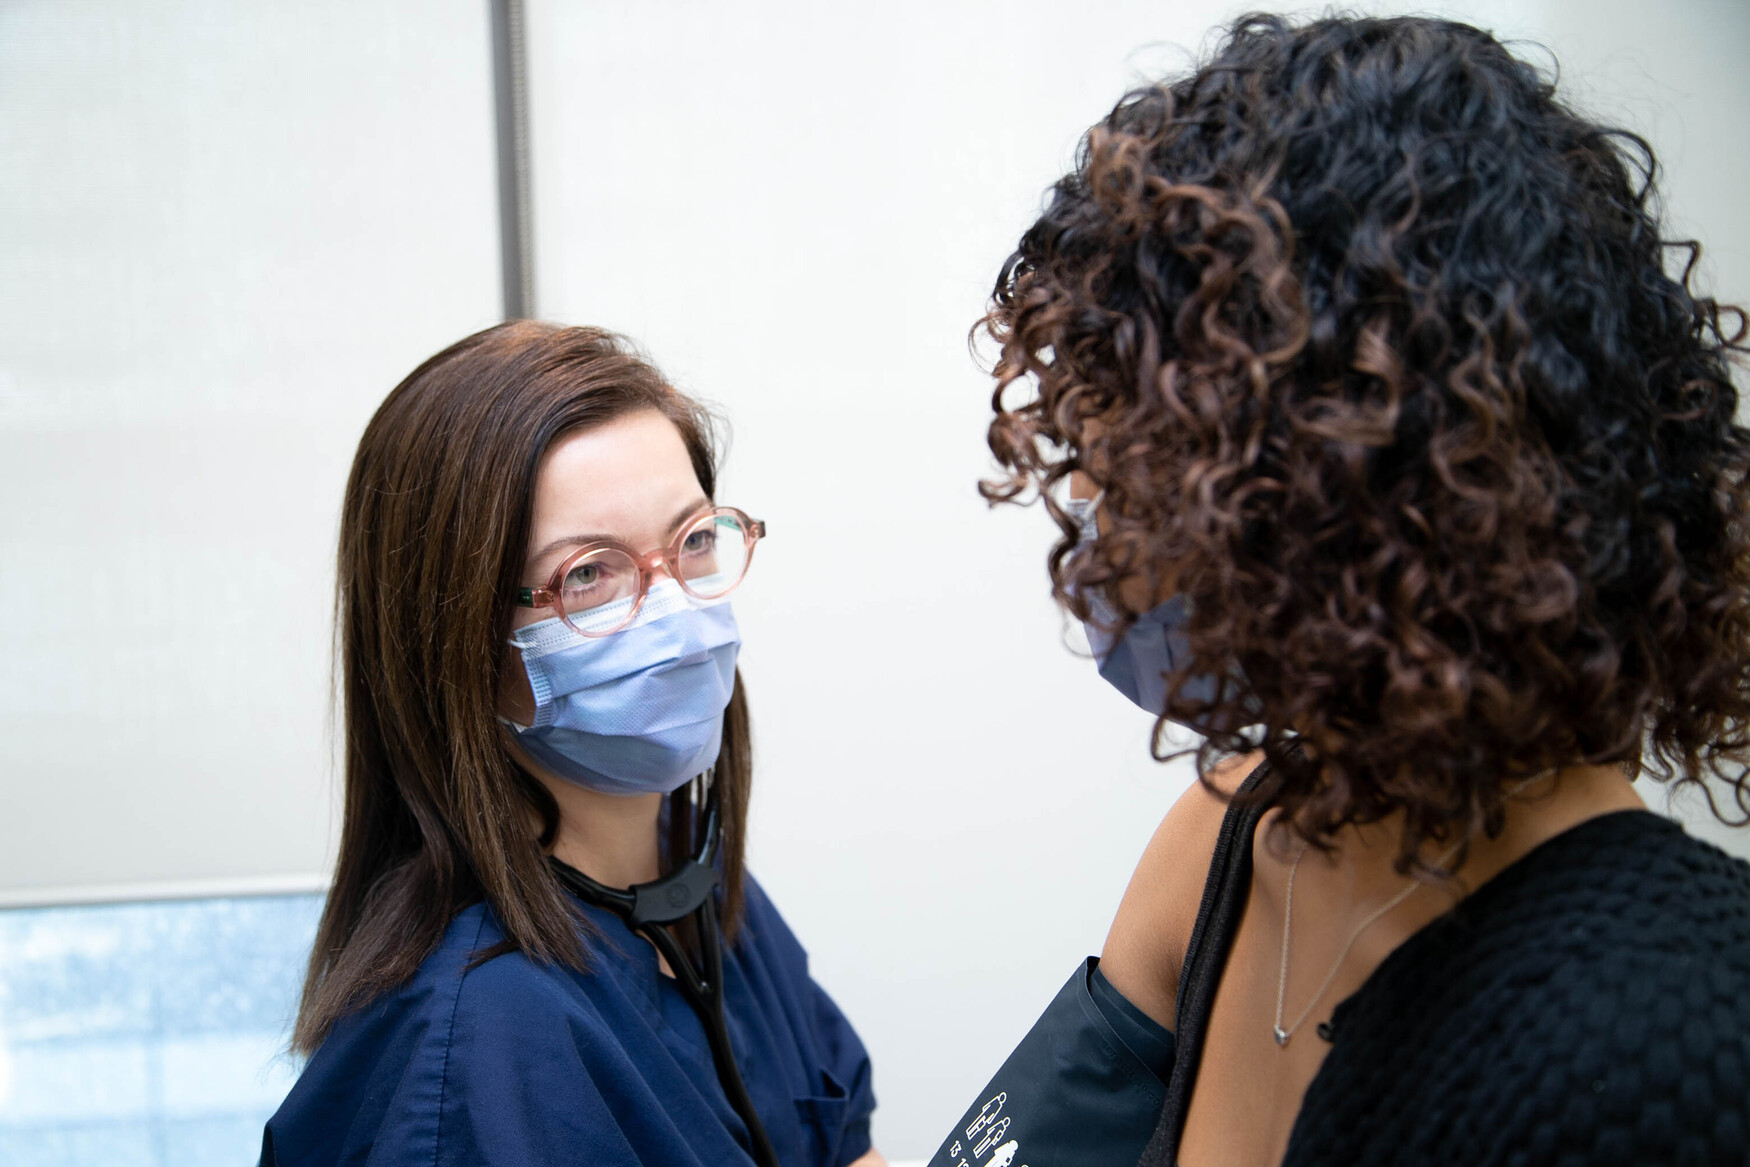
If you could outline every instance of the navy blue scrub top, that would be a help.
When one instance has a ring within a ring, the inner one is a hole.
[[[261,1167],[582,1164],[592,1167],[718,1167],[749,1163],[745,1130],[718,1083],[703,1027],[672,981],[659,973],[655,951],[610,910],[584,908],[601,935],[588,941],[589,973],[534,963],[515,951],[468,969],[471,956],[503,938],[493,912],[480,903],[461,911],[410,982],[338,1021],[265,1129]],[[726,1022],[738,1065],[780,1162],[787,1167],[840,1167],[870,1150],[869,1120],[875,1105],[869,1058],[847,1019],[808,975],[806,954],[757,883],[749,877],[741,927],[724,960]]]

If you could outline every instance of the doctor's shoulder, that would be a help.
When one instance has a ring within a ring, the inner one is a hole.
[[[412,977],[337,1019],[264,1132],[261,1167],[346,1163],[452,1162],[456,1142],[466,1142],[475,1116],[501,1112],[507,1120],[519,1109],[514,1099],[541,1084],[556,1090],[555,1103],[564,1095],[597,1097],[590,1047],[612,1042],[608,1025],[587,997],[567,989],[577,972],[537,961],[502,945],[503,935],[489,906],[477,902],[458,913]]]
[[[1216,842],[1231,797],[1263,758],[1258,752],[1226,758],[1208,771],[1206,782],[1193,782],[1167,812],[1141,856],[1116,912],[1100,957],[1100,970],[1116,990],[1162,1026],[1172,1029],[1181,968],[1197,917]]]

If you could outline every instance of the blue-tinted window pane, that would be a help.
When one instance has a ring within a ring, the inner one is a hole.
[[[195,1167],[252,1163],[259,1150],[262,1124],[283,1098],[298,1070],[286,1048],[298,990],[322,902],[318,895],[290,895],[0,911],[0,1162],[56,1167],[88,1164]]]

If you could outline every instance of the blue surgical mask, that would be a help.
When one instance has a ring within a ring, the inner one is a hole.
[[[1142,710],[1159,717],[1165,705],[1170,675],[1190,668],[1192,661],[1184,630],[1191,614],[1187,599],[1176,595],[1136,618],[1121,638],[1113,635],[1119,617],[1105,597],[1097,591],[1086,596],[1091,618],[1082,623],[1101,676]],[[1068,499],[1064,508],[1079,525],[1078,551],[1098,536],[1095,514],[1098,499]],[[1218,678],[1211,673],[1193,676],[1179,689],[1182,696],[1197,700],[1212,700],[1217,694]]]
[[[740,637],[728,603],[698,606],[670,579],[651,587],[635,620],[624,629],[600,638],[581,637],[556,617],[521,628],[509,640],[520,652],[537,708],[531,726],[513,725],[520,747],[547,772],[590,789],[615,794],[670,793],[715,764],[720,748],[724,714],[732,694]],[[611,626],[624,616],[629,599],[583,615],[585,625]]]

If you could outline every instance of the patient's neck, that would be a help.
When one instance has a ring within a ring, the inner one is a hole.
[[[1470,840],[1464,861],[1457,871],[1458,882],[1446,889],[1461,896],[1472,891],[1539,845],[1592,818],[1622,810],[1645,809],[1642,800],[1620,768],[1613,766],[1571,766],[1523,784],[1507,798],[1502,832],[1492,837],[1479,834]],[[1404,876],[1395,870],[1402,839],[1402,816],[1397,814],[1375,823],[1349,827],[1338,832],[1332,863],[1347,869],[1347,884],[1359,903],[1402,887]],[[1454,842],[1426,842],[1418,854],[1431,867],[1448,867]],[[1291,856],[1299,844],[1272,831],[1272,851]]]

